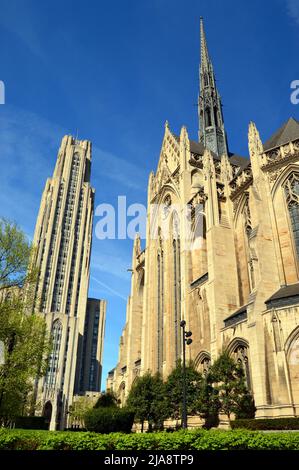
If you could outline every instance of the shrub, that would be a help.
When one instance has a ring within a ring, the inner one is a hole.
[[[48,429],[48,425],[45,421],[45,417],[29,416],[21,416],[16,418],[15,423],[15,428],[24,429],[35,429],[46,430]]]
[[[87,430],[100,433],[105,433],[120,432],[129,433],[133,425],[134,419],[134,412],[125,408],[110,407],[104,408],[95,408],[86,412],[85,417],[85,425]]]
[[[237,429],[241,428],[251,430],[299,430],[299,418],[274,418],[272,419],[237,419],[231,422],[232,429]]]
[[[299,433],[295,432],[291,433],[264,433],[255,431],[241,430],[228,431],[218,430],[209,430],[181,431],[170,433],[165,432],[132,434],[115,433],[111,434],[99,434],[88,432],[81,432],[77,433],[12,429],[0,429],[0,450],[125,450],[245,450],[299,450]]]

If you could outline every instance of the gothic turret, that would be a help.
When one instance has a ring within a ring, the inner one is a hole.
[[[200,25],[201,59],[199,74],[200,90],[198,101],[199,131],[199,140],[207,148],[220,156],[223,154],[228,154],[225,129],[223,119],[221,99],[217,89],[213,67],[209,57],[203,22],[203,18],[200,18]]]

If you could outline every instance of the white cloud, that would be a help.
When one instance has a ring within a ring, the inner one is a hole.
[[[109,274],[126,281],[130,284],[130,275],[127,270],[131,265],[131,261],[128,256],[124,255],[112,254],[115,250],[115,245],[110,244],[109,248],[109,243],[105,244],[105,253],[100,243],[100,241],[94,240],[94,246],[97,242],[97,247],[102,250],[100,252],[94,249],[93,250],[93,258],[92,267],[93,271]]]
[[[297,0],[287,0],[287,10],[290,17],[292,17],[299,25],[299,1]]]
[[[93,276],[91,276],[91,280],[99,285],[104,288],[104,292],[106,291],[107,293],[114,294],[112,295],[120,298],[126,302],[127,302],[127,298],[124,296],[119,292]]]
[[[20,2],[16,3],[9,0],[2,0],[1,3],[0,25],[11,33],[18,37],[32,53],[38,57],[46,64],[47,62],[47,57],[44,52],[37,33],[40,28],[40,24],[31,6],[26,2],[22,3]]]
[[[7,105],[0,108],[0,163],[1,167],[0,178],[0,214],[18,221],[30,237],[32,235],[42,192],[47,178],[52,175],[61,138],[67,133],[65,129],[31,112]],[[106,197],[104,188],[113,188],[114,181],[116,195],[120,184],[129,190],[133,188],[141,188],[144,175],[137,166],[119,157],[94,146],[93,156],[92,180],[100,197]]]
[[[106,178],[111,179],[131,189],[144,190],[147,186],[147,176],[145,171],[143,168],[131,163],[128,159],[116,156],[95,146],[93,149],[93,177],[100,179],[104,174]]]
[[[52,173],[57,151],[57,144],[63,134],[63,130],[32,113],[15,108],[6,104],[1,110],[0,117],[0,162],[1,166],[0,179],[0,214],[16,220],[31,237],[35,224],[39,203],[46,178]]]

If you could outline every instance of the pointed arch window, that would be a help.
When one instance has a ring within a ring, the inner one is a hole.
[[[201,374],[205,376],[207,375],[211,365],[211,359],[210,354],[209,354],[206,352],[203,352],[199,353],[194,362],[196,368]]]
[[[256,287],[257,267],[258,258],[257,258],[253,240],[251,238],[253,228],[252,223],[250,207],[249,202],[249,196],[247,194],[243,211],[244,221],[244,229],[247,237],[248,247],[247,264],[249,279],[249,284],[251,293]]]
[[[288,340],[289,345],[287,353],[288,368],[289,372],[291,390],[292,390],[293,403],[299,403],[299,389],[298,385],[299,365],[299,333],[298,328],[292,332],[291,336],[291,340],[292,341]]]
[[[250,209],[249,204],[249,198],[247,195],[246,201],[244,207],[244,211],[243,211],[245,222],[245,229],[247,236],[248,237],[249,237],[252,231],[252,225]]]
[[[217,128],[219,124],[218,123],[219,119],[218,121],[218,110],[216,106],[214,106],[214,117],[215,125]]]
[[[175,360],[178,361],[181,356],[181,343],[180,332],[181,310],[181,259],[180,254],[181,246],[180,241],[179,224],[179,220],[178,216],[175,212],[173,215],[173,240],[172,244],[173,252],[173,288],[174,310],[174,317],[175,351]]]
[[[212,125],[211,115],[211,111],[210,107],[207,107],[205,111],[205,121],[206,127],[211,127]]]
[[[236,362],[242,365],[244,372],[245,376],[245,380],[247,385],[248,390],[251,390],[250,368],[249,363],[249,349],[247,345],[242,343],[238,343],[233,350],[233,356]]]
[[[158,371],[162,372],[164,356],[164,343],[163,345],[164,337],[164,256],[162,246],[162,241],[161,232],[159,229],[159,246],[157,260],[157,323],[157,349]]]
[[[299,174],[296,173],[292,173],[286,182],[284,186],[285,195],[292,227],[294,241],[297,253],[297,257],[299,257]]]

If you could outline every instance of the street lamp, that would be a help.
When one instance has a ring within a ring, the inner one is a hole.
[[[187,321],[183,320],[180,323],[180,327],[182,328],[183,344],[183,398],[182,419],[182,425],[183,429],[187,429],[187,410],[186,389],[186,344],[189,345],[193,342],[191,338],[192,334],[191,330],[186,332],[186,322]]]

